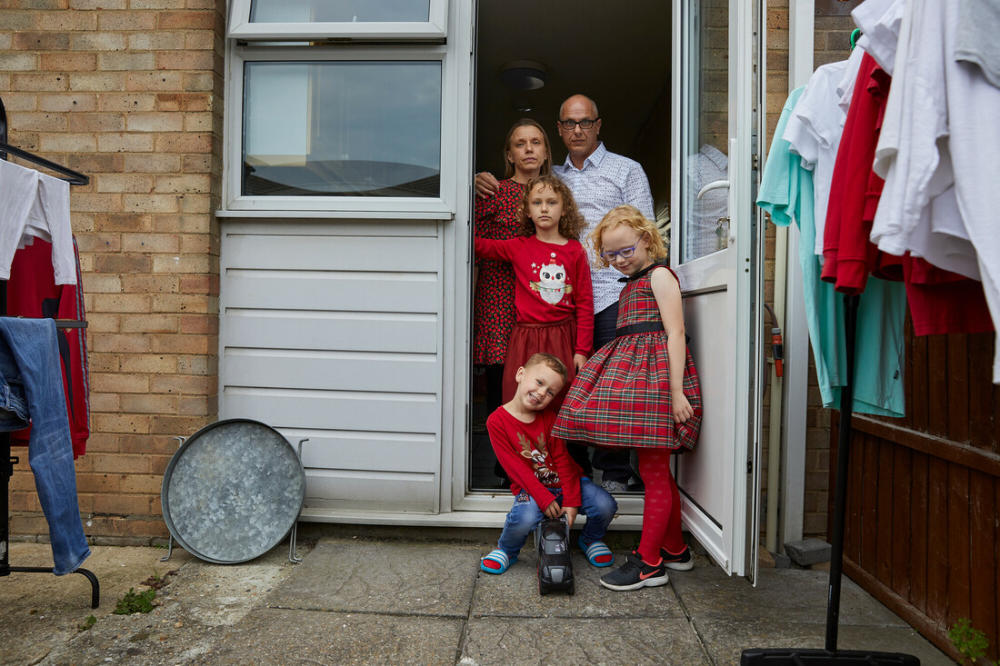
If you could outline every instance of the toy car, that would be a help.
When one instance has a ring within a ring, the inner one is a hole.
[[[544,595],[554,590],[562,590],[571,595],[576,591],[569,549],[569,527],[564,517],[557,519],[543,519],[536,528],[535,540],[538,557],[538,586],[540,595]]]

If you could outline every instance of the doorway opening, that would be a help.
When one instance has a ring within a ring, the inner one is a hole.
[[[671,100],[671,3],[666,0],[634,0],[626,4],[594,0],[580,0],[570,5],[544,5],[527,0],[480,0],[478,7],[476,54],[475,172],[488,171],[500,178],[504,172],[504,139],[509,128],[522,117],[538,121],[549,135],[553,164],[562,164],[567,154],[555,127],[561,102],[572,94],[583,93],[596,101],[602,121],[600,137],[609,151],[628,156],[641,164],[649,180],[657,221],[665,240],[669,243]],[[484,423],[495,403],[487,399],[487,371],[470,363],[471,413],[468,447],[467,490],[495,492],[507,486],[497,474],[495,459]],[[504,75],[505,70],[532,69],[527,79]]]

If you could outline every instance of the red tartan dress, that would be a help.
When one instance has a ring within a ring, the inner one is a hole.
[[[697,374],[689,349],[686,353],[684,392],[694,411],[694,416],[678,427],[672,417],[667,338],[650,283],[651,269],[664,264],[655,264],[631,277],[620,295],[617,328],[641,324],[660,325],[661,331],[619,335],[596,352],[577,376],[564,401],[552,433],[565,440],[580,440],[611,448],[646,448],[691,449],[695,446],[702,419],[702,403]]]
[[[509,340],[516,320],[514,301],[514,274],[511,266],[508,262],[484,259],[476,257],[477,276],[473,308],[474,337],[473,342],[473,363],[479,365],[504,364]],[[517,236],[520,226],[519,215],[525,186],[511,179],[499,181],[499,189],[495,195],[485,200],[477,200],[475,210],[475,237],[498,240],[507,240]]]

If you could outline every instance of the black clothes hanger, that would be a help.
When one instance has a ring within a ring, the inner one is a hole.
[[[23,573],[53,573],[52,567],[37,567],[11,566],[9,562],[9,487],[15,464],[19,463],[19,457],[11,455],[10,438],[9,433],[0,433],[0,482],[3,486],[0,490],[0,577],[9,576],[12,572]],[[0,159],[8,159],[8,153],[61,174],[68,183],[76,185],[89,185],[89,177],[51,161],[7,144],[7,119],[4,105],[0,98]],[[100,585],[96,575],[87,569],[81,567],[71,572],[83,575],[91,583],[91,608],[98,608],[100,601]],[[60,329],[71,328],[86,328],[86,321],[56,319],[56,327]],[[0,279],[0,317],[7,314],[6,281]]]
[[[64,180],[75,185],[89,185],[89,177],[85,175],[49,160],[8,144],[7,139],[7,120],[5,108],[0,98],[0,159],[8,159],[8,153],[12,155],[46,168],[62,175]]]

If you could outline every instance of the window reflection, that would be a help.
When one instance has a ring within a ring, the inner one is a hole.
[[[334,61],[285,63],[246,62],[244,94],[243,195],[439,197],[441,116],[441,62],[409,62],[387,61],[349,62]]]
[[[428,21],[430,0],[253,0],[251,6],[250,21],[262,23],[295,22],[423,22]]]
[[[687,95],[690,100],[685,117],[685,146],[683,158],[681,260],[689,261],[727,248],[729,235],[728,187],[721,184],[728,180],[727,138],[728,134],[728,0],[701,0],[692,4],[690,33],[694,42],[686,67]]]

